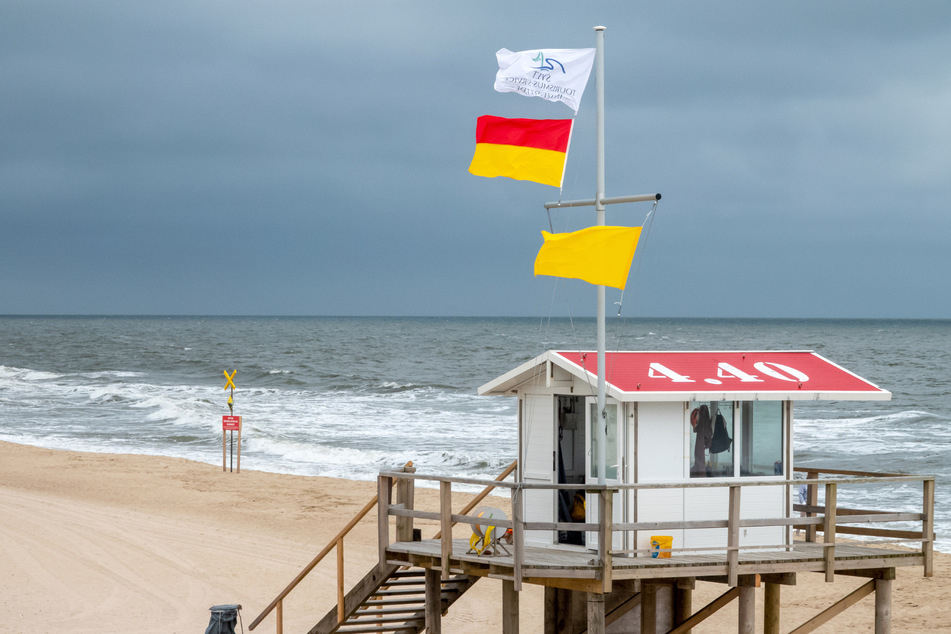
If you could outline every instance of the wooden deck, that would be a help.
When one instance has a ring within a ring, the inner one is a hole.
[[[612,555],[612,575],[615,580],[632,579],[657,579],[687,577],[722,577],[728,574],[729,568],[726,552],[702,554],[674,554],[668,559]],[[525,546],[522,571],[524,582],[557,585],[556,579],[594,580],[600,578],[601,570],[597,552]],[[826,571],[823,544],[798,542],[789,550],[748,550],[739,552],[737,573],[741,575],[770,574]],[[834,569],[836,573],[876,569],[925,565],[922,552],[844,543],[835,545]],[[488,555],[466,554],[470,547],[466,539],[453,539],[450,561],[450,571],[503,579],[513,579],[515,563],[512,555]],[[441,540],[424,540],[417,542],[399,542],[390,544],[386,552],[389,563],[440,569]]]

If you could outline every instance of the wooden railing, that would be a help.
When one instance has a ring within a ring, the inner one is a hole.
[[[275,613],[277,634],[283,634],[283,601],[298,585],[332,550],[336,549],[336,559],[337,563],[336,578],[338,621],[344,621],[344,538],[380,501],[379,493],[371,499],[347,524],[298,574],[257,617],[249,626],[249,630],[254,630],[273,610]],[[483,490],[460,511],[464,515],[468,513],[492,491],[496,485],[507,477],[515,470],[517,462],[513,461],[494,481],[489,481]],[[404,480],[397,493],[398,504],[413,507],[413,487],[410,481]],[[397,530],[397,540],[412,540],[412,526],[406,534],[404,526]],[[401,474],[411,474],[416,471],[411,460],[403,466]],[[390,507],[389,488],[385,497],[385,507]],[[384,520],[382,525],[387,528],[388,522]],[[440,539],[441,531],[433,538]]]
[[[806,529],[805,541],[816,542],[818,532],[823,532],[824,544],[834,543],[836,533],[872,537],[878,537],[902,540],[920,541],[925,563],[925,577],[933,576],[934,506],[935,478],[912,478],[922,482],[922,514],[897,514],[876,510],[839,507],[836,502],[838,481],[834,479],[819,479],[823,476],[839,476],[852,477],[847,482],[869,484],[899,480],[910,477],[904,474],[892,473],[872,473],[859,471],[810,467],[797,467],[793,471],[806,474],[806,480],[795,481],[796,485],[807,486],[806,504],[794,504],[793,509],[812,519],[810,523],[800,522],[796,525]],[[850,526],[850,524],[877,523],[890,521],[921,521],[921,531],[910,531],[901,529],[860,526]],[[820,487],[824,487],[824,505],[818,505],[818,492]]]
[[[344,537],[361,521],[378,502],[378,496],[374,496],[301,571],[258,616],[249,626],[249,630],[254,630],[272,611],[276,610],[276,634],[282,634],[283,628],[283,601],[297,586],[332,550],[337,549],[337,588],[338,604],[342,605],[344,570]],[[404,465],[403,469],[412,469],[414,464],[410,461]]]
[[[824,570],[828,580],[834,575],[836,533],[889,537],[920,542],[925,576],[933,575],[934,503],[934,477],[835,471],[809,468],[807,480],[774,480],[621,484],[607,486],[571,484],[497,483],[498,487],[511,489],[512,519],[492,519],[494,527],[513,530],[513,575],[516,590],[521,589],[525,564],[525,531],[585,531],[598,533],[598,570],[604,592],[610,592],[612,583],[612,555],[621,553],[609,550],[615,531],[632,532],[635,544],[637,531],[725,528],[727,535],[725,549],[729,583],[737,584],[740,550],[748,548],[788,548],[792,546],[788,530],[786,543],[764,546],[740,546],[740,536],[742,528],[775,526],[811,528],[806,540],[815,541],[817,529],[823,533]],[[451,525],[458,523],[471,525],[485,524],[485,520],[462,513],[453,515],[451,507],[452,484],[479,485],[486,482],[478,479],[391,472],[381,472],[379,479],[379,550],[381,561],[385,561],[389,540],[388,517],[396,517],[397,535],[411,533],[414,519],[437,520],[443,528],[440,540],[440,566],[443,578],[448,578],[452,548]],[[726,520],[710,520],[614,523],[612,511],[614,494],[619,491],[729,487],[728,511]],[[599,522],[529,522],[524,520],[524,490],[585,490],[588,496],[598,495]],[[921,512],[894,512],[839,508],[837,504],[837,487],[841,485],[904,483],[922,483]],[[806,517],[740,518],[741,489],[750,487],[767,486],[795,487],[801,484],[809,487],[809,505],[793,505],[793,510],[809,513]],[[394,483],[419,480],[439,484],[439,512],[422,511],[403,504],[391,505],[390,494]],[[849,524],[921,521],[921,531],[855,527]],[[707,551],[719,549],[706,547],[701,549],[671,548],[671,552]],[[820,486],[825,488],[824,505],[817,505],[817,492]],[[543,576],[543,570],[533,566],[531,576]],[[848,477],[819,479],[819,475],[843,475]],[[648,552],[633,550],[624,554],[640,554]]]

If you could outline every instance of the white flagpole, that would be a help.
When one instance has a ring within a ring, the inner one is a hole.
[[[597,288],[597,344],[598,350],[597,371],[598,375],[597,390],[597,454],[597,476],[599,485],[604,485],[606,480],[606,364],[605,287],[600,284]],[[605,195],[604,131],[604,26],[596,26],[596,104],[596,159],[597,189],[595,198],[597,225],[601,226],[605,225],[605,207],[602,201]]]

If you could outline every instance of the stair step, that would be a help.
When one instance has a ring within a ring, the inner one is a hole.
[[[395,579],[391,578],[380,585],[382,586],[405,586],[410,585],[421,586],[425,586],[425,580],[421,578],[403,578]]]
[[[390,575],[391,578],[396,577],[417,577],[424,578],[426,572],[418,570],[397,570]]]
[[[365,606],[382,606],[387,605],[389,606],[406,604],[425,605],[425,601],[423,599],[415,598],[387,598],[383,599],[369,599],[362,604]]]
[[[422,589],[379,589],[370,596],[385,596],[408,595],[425,595],[425,591]]]
[[[352,615],[346,622],[347,625],[352,624],[363,624],[404,623],[418,620],[423,617],[416,615],[415,618],[411,616],[381,616],[377,617],[367,614],[360,614],[358,615]],[[360,618],[353,618],[355,617],[362,617]]]
[[[423,608],[422,604],[415,605],[406,603],[404,607],[384,607],[362,606],[354,612],[354,616],[371,615],[400,614],[398,613],[411,614],[419,611]]]
[[[352,625],[346,624],[339,626],[335,631],[341,634],[376,633],[381,632],[418,632],[425,624],[425,619],[416,619],[411,621],[407,621],[399,625],[388,625],[384,624],[376,625],[364,624]]]

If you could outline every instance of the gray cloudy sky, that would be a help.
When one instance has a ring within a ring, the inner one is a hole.
[[[580,282],[533,276],[532,265],[548,222],[543,203],[560,197],[557,189],[540,184],[469,175],[477,116],[569,118],[569,107],[493,90],[496,49],[594,47],[593,25],[605,24],[607,195],[663,193],[650,234],[641,244],[623,305],[628,316],[951,317],[951,212],[951,2],[762,2],[402,2],[84,1],[5,0],[0,6],[0,313],[392,315],[591,315],[594,289]],[[576,120],[562,199],[594,196],[594,76]],[[593,210],[553,211],[555,231],[575,230],[594,223]],[[608,224],[639,225],[649,205],[609,207]]]

